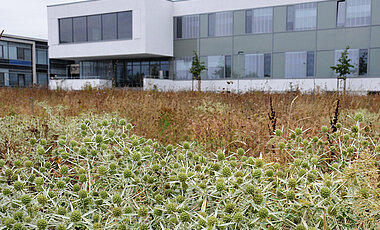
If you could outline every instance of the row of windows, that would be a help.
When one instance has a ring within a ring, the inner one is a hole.
[[[0,45],[0,58],[6,59],[17,60],[28,61],[32,61],[32,46],[28,44],[17,43],[11,42],[1,42]]]
[[[32,74],[30,73],[24,74],[26,73],[11,73],[7,74],[8,76],[4,73],[0,72],[0,87],[10,86],[13,87],[24,87],[31,86],[32,84]],[[47,73],[37,73],[37,84],[43,86],[47,86],[48,84],[48,77]]]
[[[10,43],[5,42],[1,42],[0,45],[0,58],[4,59],[17,60],[28,61],[32,61],[32,46],[28,44],[17,43],[9,42]],[[46,65],[48,64],[48,53],[47,49],[36,49],[37,54],[36,57],[36,62],[37,64]]]
[[[315,76],[315,51],[302,51],[300,52],[289,52],[285,53],[285,78],[302,78]],[[270,53],[264,54],[248,54],[244,55],[244,78],[256,78],[271,77],[272,57]],[[215,56],[201,57],[207,61],[207,79],[215,79],[232,78],[232,59],[230,54],[226,56]],[[350,49],[348,52],[348,58],[351,59],[351,63],[354,67],[351,70],[351,74],[347,76],[363,76],[367,75],[368,63],[368,49]],[[189,70],[191,68],[193,57],[185,57],[183,58],[176,58],[175,63],[175,78],[178,80],[188,80],[192,78],[192,76]],[[338,64],[338,60],[341,56],[343,50],[335,50],[335,61],[334,65]]]
[[[341,0],[337,2],[337,8],[336,27],[352,27],[369,25],[371,16],[371,0]],[[302,4],[287,6],[286,27],[286,31],[314,30],[317,26],[317,3],[306,3]],[[245,34],[273,33],[273,7],[256,9],[245,10]],[[221,36],[231,36],[233,33],[233,11],[228,11],[226,12],[212,13],[208,15],[208,37]],[[199,15],[190,15],[188,16],[176,17],[176,39],[186,39],[199,38],[199,29],[200,25]]]
[[[59,33],[60,43],[69,43],[88,42],[112,40],[128,40],[132,39],[132,11],[128,11],[124,12],[112,13],[70,18],[59,19]]]

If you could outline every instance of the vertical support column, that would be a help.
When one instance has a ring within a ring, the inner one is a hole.
[[[37,84],[37,78],[36,61],[36,45],[34,41],[32,44],[32,75],[33,73],[32,81],[32,85]]]

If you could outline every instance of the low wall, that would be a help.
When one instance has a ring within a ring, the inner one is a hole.
[[[241,93],[253,91],[276,92],[281,92],[299,90],[304,93],[309,93],[317,91],[337,91],[337,79],[331,78],[324,79],[254,79],[232,80],[228,79],[224,80],[201,80],[201,91],[213,91],[215,92],[228,91],[236,93]],[[152,79],[146,78],[144,81],[144,90],[173,91],[184,91],[197,90],[198,82],[189,80],[182,80]],[[363,94],[372,91],[380,92],[380,78],[347,78],[346,83],[346,91]]]
[[[112,80],[94,79],[61,79],[59,80],[49,80],[49,89],[54,90],[58,89],[69,90],[82,90],[86,88],[86,87],[99,88],[112,88]]]

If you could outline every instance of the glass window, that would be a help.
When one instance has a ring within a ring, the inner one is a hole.
[[[264,55],[262,54],[246,54],[245,57],[245,77],[247,78],[251,78],[264,77]]]
[[[11,45],[9,47],[9,59],[13,60],[17,60],[17,48],[18,47]]]
[[[24,48],[18,47],[17,48],[17,60],[24,60],[25,56],[24,53],[25,55],[24,51]]]
[[[48,63],[48,55],[47,50],[45,50],[37,49],[37,64],[47,65]]]
[[[72,18],[67,18],[65,19],[59,19],[59,27],[60,39],[60,43],[72,43],[73,41],[73,36],[72,31],[73,27]]]
[[[9,86],[13,87],[18,86],[18,75],[15,73],[10,73],[9,76]]]
[[[346,2],[344,1],[338,1],[337,4],[337,27],[343,27],[345,26],[346,10]]]
[[[25,75],[23,74],[18,74],[18,86],[20,87],[24,87],[25,85]]]
[[[87,41],[87,24],[86,17],[75,17],[77,18],[73,18],[73,41],[76,42],[83,42]]]
[[[4,46],[0,45],[0,58],[4,58],[3,51],[3,47]]]
[[[182,38],[182,26],[183,22],[182,21],[182,17],[178,17],[177,19],[176,17],[176,26],[177,38],[180,38],[178,39]]]
[[[192,78],[192,74],[190,73],[190,69],[192,65],[192,62],[193,58],[191,57],[185,57],[183,58],[176,58],[175,62],[176,72],[176,79],[181,80],[191,80]]]
[[[253,10],[253,14],[252,31],[254,33],[270,33],[272,32],[273,22],[273,8],[264,8],[260,9],[257,9]]]
[[[103,40],[116,40],[117,38],[117,17],[116,13],[112,13],[110,14],[106,14],[102,15],[102,36]]]
[[[306,69],[307,56],[307,52],[287,52],[286,54],[285,75],[286,78],[302,78],[306,76],[307,68]]]
[[[0,73],[0,87],[6,86],[5,85],[5,77],[4,73]]]
[[[268,54],[264,54],[264,77],[271,77],[271,55],[269,52]]]
[[[169,77],[170,66],[169,61],[161,61],[161,69],[163,72],[164,78],[166,79],[170,78]]]
[[[209,14],[208,17],[208,36],[210,37],[214,37],[215,35],[215,14]]]
[[[315,60],[314,55],[314,51],[308,51],[307,54],[307,76],[314,76],[314,65],[315,61],[313,60]]]
[[[350,68],[351,72],[349,75],[346,76],[350,77],[355,76],[358,74],[359,60],[359,50],[357,49],[349,49],[348,52],[348,59],[351,59],[350,64],[354,66],[355,67]],[[343,50],[336,50],[335,53],[335,64],[333,65],[337,65],[339,63],[338,60],[340,59],[343,52]],[[336,76],[339,74],[335,73]]]
[[[32,53],[31,49],[27,48],[24,48],[24,59],[22,60],[31,61],[32,61]]]
[[[230,55],[226,55],[225,58],[225,78],[231,78],[232,76],[231,77],[232,71],[232,56]]]
[[[31,86],[33,85],[32,78],[32,74],[25,74],[24,77],[25,82],[24,80],[24,86]]]
[[[101,15],[96,15],[92,16],[88,16],[87,19],[87,33],[88,41],[100,41],[101,39],[102,34],[101,31]]]
[[[48,77],[47,73],[37,73],[37,81],[38,85],[44,86],[48,86]]]
[[[220,79],[224,78],[225,74],[225,56],[208,56],[207,62],[208,74],[208,79]]]
[[[365,76],[367,75],[368,63],[368,49],[360,49],[359,52],[359,75],[361,76]]]
[[[371,12],[371,0],[347,0],[346,19],[346,26],[350,27],[355,26],[359,26],[368,25],[370,24]]]
[[[315,3],[308,3],[304,4],[301,4],[292,6],[288,6],[287,11],[287,30],[291,31],[294,30],[309,30],[314,29],[316,28],[317,14],[317,4]]]
[[[132,11],[127,11],[129,12],[122,12],[117,14],[118,20],[117,19],[118,27],[118,39],[132,39]]]
[[[188,16],[184,16],[179,18],[177,18],[177,38],[190,39],[199,37],[199,15],[192,15]]]
[[[222,12],[211,14],[209,14],[209,36],[228,36],[232,35],[233,31],[233,14],[232,10],[227,12]]]
[[[246,24],[245,29],[247,34],[252,33],[252,10],[246,10],[246,14],[245,17],[246,19],[245,26]]]

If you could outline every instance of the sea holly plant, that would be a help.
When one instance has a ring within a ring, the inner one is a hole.
[[[153,140],[137,136],[133,132],[133,126],[125,120],[117,118],[103,119],[94,117],[78,118],[76,132],[63,134],[53,141],[42,139],[30,139],[25,148],[30,154],[26,157],[17,158],[7,157],[0,160],[1,171],[0,180],[0,213],[1,229],[195,229],[345,229],[350,228],[375,229],[379,218],[378,160],[380,149],[377,140],[368,137],[363,114],[358,114],[353,118],[353,125],[347,128],[337,125],[338,131],[329,136],[330,142],[326,139],[326,127],[321,128],[321,134],[313,138],[303,137],[307,130],[295,129],[289,137],[277,130],[275,139],[279,151],[289,156],[289,162],[271,162],[261,157],[257,158],[247,155],[247,151],[241,148],[231,151],[219,150],[214,153],[205,153],[199,144],[188,142],[177,144],[163,145]]]

